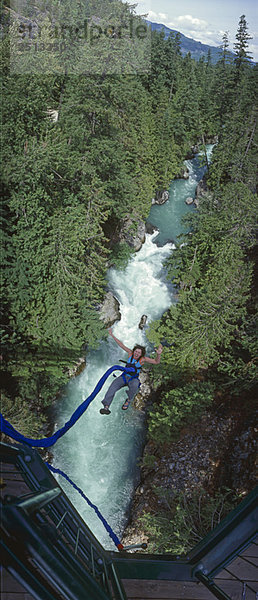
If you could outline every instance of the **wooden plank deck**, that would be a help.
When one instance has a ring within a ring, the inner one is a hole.
[[[131,580],[130,583],[123,581],[125,590],[127,595],[127,600],[214,600],[215,596],[204,587],[201,583],[187,582],[153,582],[140,580]],[[226,582],[222,580],[216,580],[217,585],[228,594],[229,598],[232,600],[256,600],[256,593],[246,588],[246,596],[243,596],[244,586],[237,581],[231,582]]]
[[[123,580],[124,587],[127,595],[128,600],[214,600],[214,595],[209,592],[201,583],[189,582],[150,581],[144,580],[126,580],[128,581]]]
[[[257,600],[258,595],[258,574],[257,570],[258,558],[258,545],[252,544],[225,569],[218,574],[214,579],[215,584],[224,591],[233,600]],[[123,580],[123,584],[127,595],[127,600],[214,600],[214,595],[207,590],[202,583],[196,582],[185,582],[137,580]]]
[[[34,600],[34,597],[30,593],[26,591],[23,587],[11,574],[6,571],[6,569],[1,569],[1,600]]]
[[[0,471],[1,479],[1,490],[0,488],[1,499],[3,499],[5,495],[10,495],[15,497],[25,495],[31,491],[24,480],[21,474],[18,472],[16,467],[12,464],[1,463],[1,473]]]

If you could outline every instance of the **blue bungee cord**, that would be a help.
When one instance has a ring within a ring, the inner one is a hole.
[[[103,524],[110,537],[120,551],[124,548],[122,544],[106,520],[100,512],[97,506],[93,504],[80,488],[60,469],[53,466],[47,462],[45,463],[51,472],[58,474],[65,478],[72,486],[76,490],[77,490],[82,497],[95,512]]]
[[[77,421],[81,417],[103,386],[110,374],[116,370],[131,374],[135,372],[134,367],[123,367],[119,365],[115,365],[108,369],[100,379],[93,391],[87,399],[82,402],[62,428],[55,432],[55,434],[47,438],[35,439],[24,436],[20,433],[0,414],[0,431],[15,440],[26,445],[33,447],[47,448],[53,446]],[[64,472],[59,469],[54,467],[48,463],[45,463],[51,472],[57,473],[64,477],[81,495],[91,508],[93,508],[99,518],[103,524],[109,535],[119,550],[123,550],[123,546],[120,541],[99,510],[87,497],[84,493]]]
[[[52,436],[39,439],[28,438],[20,433],[0,414],[0,431],[15,440],[21,443],[26,444],[32,447],[48,448],[54,445],[77,421],[81,417],[103,386],[105,382],[111,373],[117,370],[131,374],[135,372],[134,367],[123,367],[119,365],[115,365],[109,368],[100,379],[93,391],[87,399],[82,402],[62,428],[56,431]]]

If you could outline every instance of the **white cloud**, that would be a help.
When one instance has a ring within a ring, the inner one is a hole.
[[[248,52],[253,56],[253,60],[256,61],[258,61],[258,45],[256,44],[249,44],[249,47]]]
[[[151,10],[148,13],[148,19],[155,22],[163,24],[171,28],[177,29],[186,35],[192,34],[194,31],[195,35],[201,31],[202,32],[206,30],[208,26],[207,22],[201,19],[196,18],[191,15],[183,15],[174,18],[174,21],[170,21],[168,15],[162,13],[158,13]]]
[[[208,25],[208,23],[204,20],[199,19],[191,16],[192,15],[184,15],[180,16],[175,19],[178,23],[187,28],[195,29],[200,30],[206,29]]]
[[[148,18],[149,20],[156,19],[158,16],[159,15],[155,12],[150,10],[149,12],[148,10]]]
[[[186,36],[191,38],[204,44],[214,46],[219,46],[221,43],[221,39],[220,37],[215,34],[217,33],[206,31],[208,32],[199,32],[195,30],[189,30],[186,32],[181,31],[186,35]]]
[[[203,19],[198,18],[188,14],[184,15],[181,15],[175,18],[173,23],[167,24],[170,28],[172,26],[186,36],[192,38],[205,44],[217,46],[221,44],[223,32],[211,28],[209,23]]]
[[[165,21],[167,21],[168,17],[167,15],[163,13],[159,13],[159,17]]]
[[[153,20],[155,20],[155,22],[161,23],[166,25],[166,21],[168,20],[168,16],[164,13],[157,13],[151,10],[149,11],[148,12],[148,19],[152,21]]]

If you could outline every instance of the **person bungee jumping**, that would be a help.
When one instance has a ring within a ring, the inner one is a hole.
[[[137,343],[132,350],[126,346],[117,338],[113,335],[111,327],[108,331],[110,335],[119,346],[128,353],[128,360],[126,364],[127,367],[134,366],[135,368],[135,373],[129,374],[122,373],[122,375],[115,379],[108,389],[102,402],[103,406],[100,410],[100,414],[111,414],[109,408],[117,391],[126,386],[128,387],[127,394],[127,398],[122,407],[123,410],[127,410],[139,387],[139,376],[140,370],[144,363],[159,364],[163,348],[161,343],[156,351],[156,358],[154,359],[145,356],[145,348]]]

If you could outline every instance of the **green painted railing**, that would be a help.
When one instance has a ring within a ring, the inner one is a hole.
[[[6,496],[2,505],[2,517],[1,521],[2,539],[1,561],[4,567],[14,573],[23,586],[37,598],[56,600],[61,596],[73,600],[127,600],[123,588],[108,552],[106,552],[79,515],[42,460],[37,451],[23,446],[11,446],[1,443],[1,459],[7,468],[3,467],[2,475],[8,475],[8,465],[13,466],[9,472],[9,476],[22,478],[31,490],[26,496]]]

